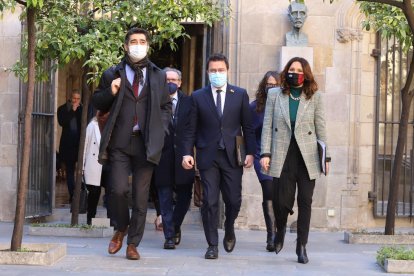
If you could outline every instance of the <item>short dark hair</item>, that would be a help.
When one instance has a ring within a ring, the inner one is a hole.
[[[209,56],[209,57],[207,61],[207,71],[209,68],[209,63],[212,61],[224,61],[226,65],[226,68],[229,69],[229,64],[228,60],[226,56],[220,53],[216,53]]]
[[[127,33],[126,34],[124,43],[127,44],[128,44],[129,40],[131,36],[131,35],[136,34],[144,34],[148,43],[150,43],[150,36],[148,31],[144,29],[136,27],[132,27],[134,28],[129,29]]]

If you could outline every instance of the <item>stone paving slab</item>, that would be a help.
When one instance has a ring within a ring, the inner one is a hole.
[[[5,265],[51,265],[58,261],[66,255],[66,244],[60,244],[40,243],[34,244],[23,243],[22,248],[27,252],[15,252],[7,251],[10,247],[10,243],[5,244],[0,244],[0,264]]]
[[[375,255],[381,245],[363,244],[348,244],[344,242],[343,232],[318,232],[313,230],[310,234],[307,249],[310,262],[306,265],[297,263],[297,258],[295,253],[296,239],[296,234],[287,233],[283,250],[277,255],[273,252],[266,252],[265,247],[266,231],[236,230],[237,243],[233,253],[226,253],[221,243],[219,245],[219,258],[215,260],[204,260],[204,254],[207,246],[201,225],[183,225],[182,230],[182,241],[176,250],[162,250],[164,239],[162,232],[155,231],[153,224],[147,224],[143,239],[138,249],[142,259],[138,261],[130,261],[125,258],[126,245],[115,255],[108,255],[107,250],[109,238],[45,237],[27,235],[28,227],[25,228],[24,242],[46,243],[63,242],[67,243],[67,256],[51,266],[0,265],[0,275],[43,275],[86,275],[90,276],[99,275],[175,275],[179,276],[210,275],[242,276],[251,275],[340,275],[389,275],[376,262]],[[0,243],[9,243],[13,227],[11,223],[0,222]],[[220,229],[219,233],[220,242],[225,234]]]
[[[345,242],[352,244],[370,244],[393,245],[414,245],[414,234],[403,234],[387,235],[368,233],[363,234],[357,233],[352,233],[347,231],[343,233]]]
[[[95,238],[112,237],[114,231],[113,227],[81,228],[62,227],[46,226],[28,226],[28,234],[36,236],[50,236],[73,237]]]

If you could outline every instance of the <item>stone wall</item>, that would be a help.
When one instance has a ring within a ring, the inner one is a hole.
[[[0,198],[0,221],[12,221],[14,218],[17,184],[17,155],[18,133],[18,117],[19,95],[19,79],[14,76],[14,74],[8,71],[16,62],[20,57],[21,24],[18,18],[18,12],[13,14],[6,12],[0,22],[0,116],[0,185],[1,189]]]
[[[362,31],[361,26],[362,16],[357,5],[351,0],[336,1],[332,4],[321,1],[306,1],[309,15],[302,30],[309,36],[309,47],[313,47],[314,57],[313,71],[319,86],[319,90],[323,95],[327,124],[329,149],[333,160],[330,175],[317,180],[314,194],[311,227],[325,229],[349,229],[384,226],[384,219],[374,219],[372,203],[368,201],[368,192],[373,190],[375,141],[375,59],[370,55],[375,46],[375,34]],[[231,0],[233,16],[228,25],[229,37],[230,82],[246,88],[252,101],[259,81],[267,70],[277,70],[282,67],[279,61],[281,49],[285,44],[285,35],[291,28],[287,15],[288,0]],[[247,169],[243,177],[243,201],[240,216],[237,222],[239,228],[265,228],[261,204],[262,198],[260,186],[253,169]],[[411,225],[408,219],[398,219],[398,226]],[[297,219],[297,212],[289,218],[289,224]]]

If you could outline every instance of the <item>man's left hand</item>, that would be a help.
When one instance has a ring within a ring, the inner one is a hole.
[[[245,162],[244,161],[244,166],[245,168],[249,168],[253,165],[253,161],[254,159],[253,155],[246,155]]]

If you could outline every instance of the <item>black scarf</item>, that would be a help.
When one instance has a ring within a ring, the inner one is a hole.
[[[147,56],[135,63],[132,61],[128,54],[125,54],[125,58],[126,64],[128,64],[135,73],[137,77],[140,84],[143,85],[144,83],[143,74],[142,70],[149,65],[149,60]]]

